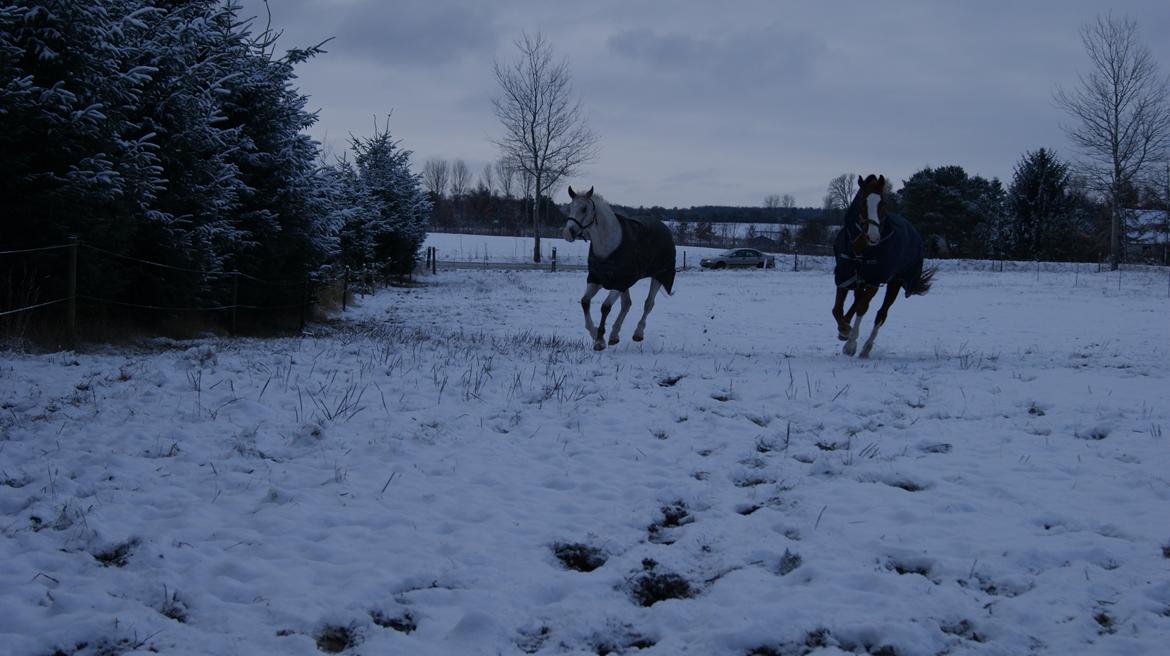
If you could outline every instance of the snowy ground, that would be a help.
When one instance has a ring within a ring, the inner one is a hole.
[[[675,297],[660,299],[642,344],[631,344],[632,316],[618,346],[597,354],[587,346],[577,301],[585,273],[467,271],[442,273],[414,287],[386,290],[304,339],[199,341],[37,356],[5,353],[0,366],[0,652],[16,654],[305,654],[344,648],[360,654],[965,654],[1164,654],[1170,635],[1170,412],[1166,401],[1170,336],[1165,274],[1111,275],[943,272],[930,296],[899,301],[870,361],[842,357],[829,314],[832,280],[826,273],[688,272],[679,275]]]

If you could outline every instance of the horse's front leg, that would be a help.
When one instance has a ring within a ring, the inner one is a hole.
[[[632,338],[636,342],[641,342],[644,338],[644,331],[647,319],[654,306],[655,297],[661,287],[661,283],[654,279],[651,279],[650,290],[644,305],[644,312],[636,328]]]
[[[593,297],[597,294],[601,287],[599,284],[589,283],[580,301],[584,316],[586,329],[591,339],[596,339],[596,330],[593,324],[590,312],[590,304]]]
[[[900,283],[891,283],[887,286],[887,290],[881,307],[876,314],[874,325],[871,333],[863,346],[860,355],[861,358],[867,358],[872,349],[880,328],[884,325],[890,308],[896,300],[900,287]]]
[[[848,340],[848,335],[850,328],[848,321],[845,317],[844,306],[849,290],[845,288],[838,288],[836,291],[836,296],[832,312],[832,314],[837,324],[838,334],[838,339],[842,341]]]
[[[610,311],[614,303],[621,293],[616,290],[612,290],[602,304],[600,319],[596,332],[594,343],[594,349],[598,351],[604,350],[605,346],[605,341],[606,321]]]
[[[609,346],[615,345],[620,342],[620,338],[619,334],[625,318],[632,305],[632,301],[628,290],[621,292],[621,308],[617,317],[614,322],[611,334],[608,341]]]
[[[855,291],[855,299],[854,304],[850,311],[853,316],[853,323],[849,333],[848,338],[843,348],[843,353],[850,356],[856,353],[860,324],[864,315],[868,310],[869,304],[877,291],[877,287],[871,288],[861,288]]]

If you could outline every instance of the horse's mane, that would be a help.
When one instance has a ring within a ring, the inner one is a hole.
[[[599,194],[595,192],[592,197],[595,207],[597,212],[607,214],[607,218],[611,218],[616,221],[617,216],[616,213],[604,198]]]

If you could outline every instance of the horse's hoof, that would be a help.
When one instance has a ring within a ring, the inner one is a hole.
[[[597,351],[602,351],[605,349],[605,345],[601,342],[600,341],[594,343],[594,350]]]
[[[842,350],[843,353],[848,356],[853,356],[856,351],[856,342],[846,342]]]
[[[846,333],[838,333],[837,337],[839,341],[847,341],[848,339],[848,334]]]
[[[644,339],[643,335],[635,333],[632,337],[632,340],[636,342],[640,342]]]
[[[870,350],[868,349],[863,349],[859,355],[858,357],[862,359],[868,359],[870,356]]]
[[[608,345],[613,346],[619,344],[620,340],[617,336],[612,336],[608,341]]]

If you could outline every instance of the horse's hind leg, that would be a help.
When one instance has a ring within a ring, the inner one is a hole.
[[[632,338],[634,341],[639,342],[644,339],[644,332],[646,321],[654,306],[654,301],[655,297],[662,285],[656,279],[651,279],[650,286],[650,290],[644,305],[644,312],[636,328]]]
[[[884,324],[888,315],[889,308],[893,305],[901,288],[899,283],[890,283],[887,287],[886,294],[881,307],[876,314],[874,325],[871,333],[863,346],[860,357],[864,358],[868,357],[878,334],[879,330]]]
[[[851,314],[855,312],[853,316],[853,323],[846,342],[843,348],[843,353],[850,356],[854,355],[856,351],[860,325],[864,314],[868,311],[869,303],[876,294],[877,287],[871,288],[862,288],[855,291],[855,300],[853,306],[850,311]]]
[[[619,333],[623,324],[625,318],[632,305],[632,301],[628,290],[621,292],[621,308],[617,317],[614,322],[611,334],[608,341],[609,345],[615,345],[619,343],[620,339]]]
[[[593,324],[590,312],[590,303],[593,297],[597,294],[601,287],[599,284],[589,283],[580,301],[584,316],[586,328],[590,338],[596,339],[596,330]]]
[[[600,320],[596,332],[594,343],[594,349],[598,351],[605,349],[605,343],[606,321],[610,311],[614,303],[621,292],[613,289],[608,295],[601,307]]]

